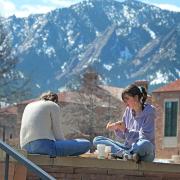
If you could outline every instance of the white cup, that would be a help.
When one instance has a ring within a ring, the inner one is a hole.
[[[105,152],[110,153],[111,153],[111,146],[105,146]]]
[[[103,144],[98,144],[97,147],[98,157],[97,155],[98,159],[105,159],[105,147],[107,147]]]
[[[111,159],[111,146],[105,146],[105,156],[107,159]]]

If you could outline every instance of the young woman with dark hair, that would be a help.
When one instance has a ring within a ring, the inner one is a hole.
[[[155,109],[151,104],[146,103],[147,95],[146,89],[143,87],[139,87],[133,83],[125,89],[122,93],[122,99],[125,103],[126,107],[122,120],[113,123],[111,122],[108,123],[106,128],[109,130],[114,131],[116,136],[124,141],[124,143],[120,143],[119,141],[115,141],[111,139],[101,136],[95,137],[93,141],[94,145],[100,144],[104,144],[112,147],[112,153],[118,157],[128,159],[132,159],[137,162],[141,160],[150,162],[154,160],[155,156],[155,132],[154,128],[155,114]]]

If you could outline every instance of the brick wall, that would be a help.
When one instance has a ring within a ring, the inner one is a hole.
[[[152,100],[153,103],[157,109],[157,116],[155,124],[156,140],[156,157],[161,158],[172,158],[170,157],[174,154],[178,154],[178,150],[180,150],[180,115],[180,111],[179,109],[178,116],[178,128],[177,126],[178,131],[177,135],[178,143],[177,147],[173,148],[167,148],[163,147],[164,129],[164,100],[167,99],[179,99],[179,105],[180,103],[180,93],[178,92],[163,92],[161,93],[153,93]]]
[[[46,156],[36,156],[32,155],[28,157],[37,164],[39,164],[43,169],[54,177],[58,180],[180,180],[180,164],[171,164],[151,163],[147,163],[143,162],[140,164],[136,164],[135,162],[119,160],[101,160],[93,158],[69,157],[50,159]],[[38,177],[28,171],[27,176],[27,180],[38,180]]]
[[[9,112],[7,111],[2,112],[4,113],[0,112],[0,139],[3,139],[3,131],[6,131],[4,132],[5,134],[5,138],[6,142],[9,142],[9,140],[17,136],[18,135],[20,135],[17,132],[16,128],[17,120],[17,115],[14,113]],[[4,126],[4,130],[3,128]]]
[[[48,173],[58,180],[180,180],[180,164],[151,163],[140,162],[142,164],[137,164],[131,161],[117,160],[106,160],[108,159],[100,160],[95,158],[73,157],[65,157],[49,158],[48,156],[38,155],[28,155],[28,159],[29,159]],[[33,173],[27,170],[24,166],[20,164],[15,161],[11,161],[9,171],[9,180],[39,180],[39,178]],[[0,164],[0,179],[4,180],[4,163],[1,159]]]
[[[27,169],[22,165],[14,161],[12,161],[11,163],[10,161],[9,168],[8,180],[25,180],[27,175]],[[0,161],[0,180],[4,180],[4,162],[2,161]]]

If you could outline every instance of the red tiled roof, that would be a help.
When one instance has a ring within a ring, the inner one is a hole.
[[[124,88],[115,87],[111,86],[101,85],[100,87],[104,89],[105,90],[106,90],[113,96],[119,99],[119,100],[123,100],[121,98],[122,90],[123,92]]]
[[[6,114],[17,114],[17,107],[15,106],[9,106],[7,107],[1,108],[0,111],[0,115],[1,113]]]
[[[96,91],[94,94],[93,98],[96,99],[97,104],[98,102],[102,102],[104,105],[107,101],[106,96],[108,94],[112,97],[118,101],[121,101],[121,95],[123,88],[120,88],[108,86],[104,86],[100,85],[102,86],[97,86]],[[89,99],[87,94],[82,92],[71,92],[65,91],[67,92],[62,92],[58,94],[59,100],[59,102],[65,102],[78,103],[82,104],[82,97],[84,101],[83,103],[87,103],[89,102],[88,98]],[[102,94],[97,94],[99,93],[97,91],[98,91]],[[112,102],[112,99],[111,100]]]
[[[155,90],[152,92],[171,92],[174,91],[172,92],[179,91],[180,91],[180,79],[177,80],[170,83]]]
[[[80,93],[76,92],[75,92],[65,91],[67,92],[62,92],[58,93],[59,102],[69,102],[73,103],[77,101],[77,97],[79,97]]]
[[[30,103],[38,100],[38,98],[34,99],[25,100],[17,104],[29,104]]]

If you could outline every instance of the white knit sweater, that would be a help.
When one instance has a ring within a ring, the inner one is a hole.
[[[47,101],[41,100],[39,101],[33,102],[27,105],[25,108],[23,115],[21,124],[20,137],[20,146],[22,147],[26,144],[30,142],[35,140],[42,139],[59,140],[64,139],[64,136],[60,120],[60,107],[55,103],[51,101]]]

